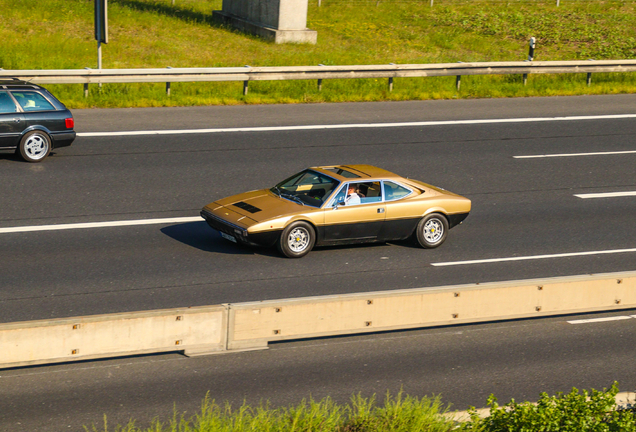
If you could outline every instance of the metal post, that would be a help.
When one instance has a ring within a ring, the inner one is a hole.
[[[318,79],[317,82],[317,88],[320,93],[322,90],[322,79]],[[324,66],[324,64],[320,64],[317,66]]]
[[[457,75],[459,76],[456,76],[456,88],[458,92],[460,90],[461,82],[461,75]]]
[[[435,0],[430,0],[430,7],[433,7],[434,1]]]
[[[529,48],[528,61],[533,61],[536,44],[536,39],[535,37],[531,37],[529,43]]]
[[[529,41],[529,51],[527,61],[533,61],[535,51],[536,43],[536,39],[535,37],[531,37]],[[523,85],[526,86],[527,84],[527,80],[528,74],[523,74]]]
[[[97,42],[98,62],[98,70],[101,70],[102,68],[102,56],[101,45],[101,41],[99,41]],[[101,81],[98,85],[100,91],[101,91],[102,85]]]
[[[245,80],[243,83],[243,94],[245,97],[248,93],[248,80]],[[245,65],[246,68],[250,68],[250,66],[249,65]]]
[[[389,77],[388,80],[388,88],[389,92],[392,92],[393,88],[393,77]]]
[[[166,93],[168,97],[171,95],[171,84],[170,82],[166,82]],[[169,65],[167,68],[168,69],[172,69]]]
[[[85,84],[84,82],[84,97],[87,98],[88,96],[89,86],[87,81]],[[90,70],[90,68],[86,67],[85,68],[86,70]]]
[[[592,77],[592,73],[587,73],[587,86],[590,86],[591,84]]]
[[[556,5],[558,8],[560,4],[560,0],[557,0]]]

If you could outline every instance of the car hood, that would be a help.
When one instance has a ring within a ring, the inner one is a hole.
[[[221,206],[226,209],[239,214],[257,222],[261,222],[267,220],[290,215],[310,209],[317,209],[310,206],[304,206],[300,204],[277,196],[267,189],[263,189],[244,193],[228,197],[214,202],[206,207],[212,211]]]

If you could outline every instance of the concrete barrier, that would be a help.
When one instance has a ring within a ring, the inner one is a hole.
[[[104,315],[0,324],[0,368],[160,352],[181,351],[190,356],[240,350],[263,349],[273,341],[382,331],[576,313],[636,308],[636,272],[617,273],[414,289],[302,298]]]
[[[230,305],[229,318],[228,349],[245,349],[264,348],[271,341],[349,334],[499,320],[629,308],[636,307],[636,272],[562,277],[544,279],[464,285],[307,298],[246,303]]]
[[[227,306],[209,306],[189,308],[126,313],[0,324],[0,367],[4,368],[129,355],[175,351],[185,351],[186,355],[196,355],[225,350],[227,330]]]

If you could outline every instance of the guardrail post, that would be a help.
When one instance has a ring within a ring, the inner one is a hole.
[[[393,77],[389,77],[388,80],[388,91],[391,92],[392,92],[393,88]]]
[[[317,82],[317,89],[320,93],[322,90],[322,79],[318,79]],[[324,66],[324,64],[320,64],[317,66]]]
[[[84,97],[87,98],[88,96],[88,82],[84,83]],[[86,67],[85,68],[86,70],[90,70],[92,68]]]
[[[171,84],[170,82],[166,82],[166,93],[168,97],[171,95]],[[169,65],[167,68],[168,69],[172,69]]]
[[[591,84],[592,77],[592,73],[590,72],[591,73],[587,73],[587,78],[586,83],[587,81],[587,86],[590,86]],[[594,59],[587,59],[590,61],[594,61]]]
[[[243,83],[243,94],[245,97],[248,93],[248,80],[245,80]],[[251,67],[249,65],[245,65],[246,69],[247,68]]]
[[[529,52],[527,61],[533,61],[535,48],[536,46],[536,39],[535,37],[531,37],[529,41]],[[523,85],[526,86],[527,82],[527,78],[528,74],[523,74]]]
[[[461,81],[461,75],[457,75],[456,78],[456,90],[459,91],[460,91]],[[460,61],[459,61],[458,63],[464,63]]]

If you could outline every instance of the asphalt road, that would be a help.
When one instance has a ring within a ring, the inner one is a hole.
[[[343,293],[629,270],[633,269],[634,253],[433,268],[430,263],[631,248],[636,247],[636,197],[580,200],[574,194],[636,190],[635,154],[556,158],[514,159],[519,155],[634,150],[635,119],[606,119],[559,122],[508,123],[411,127],[125,136],[78,138],[76,143],[37,165],[23,163],[11,156],[0,157],[0,182],[1,188],[0,227],[147,219],[159,217],[197,216],[201,207],[215,199],[244,191],[266,187],[307,166],[344,163],[369,163],[440,186],[471,198],[474,210],[462,225],[451,230],[448,241],[438,250],[422,250],[407,243],[318,249],[302,260],[282,259],[275,250],[242,248],[222,239],[203,222],[0,234],[0,253],[4,260],[0,288],[0,321],[5,322],[116,312]],[[503,101],[471,101],[445,101],[437,111],[433,103],[362,104],[362,114],[355,116],[356,105],[333,106],[335,113],[359,122],[364,115],[374,121],[387,112],[388,121],[398,120],[395,113],[403,109],[405,120],[452,119],[452,113],[485,112],[492,118],[522,115],[514,107],[539,104],[525,114],[577,115],[601,112],[603,103],[616,113],[616,106],[636,106],[634,96],[594,98],[512,100],[510,110]],[[140,131],[157,126],[173,127],[175,119],[185,128],[202,125],[203,108],[187,109],[185,118],[179,110],[158,111],[152,124],[143,111],[137,126]],[[120,121],[127,125],[138,111],[120,110],[114,113],[97,111],[76,112],[78,132],[99,130],[94,118],[104,118],[104,130],[112,130]],[[264,119],[256,115],[267,107],[229,107],[227,124],[235,126],[237,116],[243,125],[272,125],[273,114]],[[220,124],[221,108],[208,108],[211,126]],[[333,123],[339,116],[332,114],[321,123],[320,112],[312,117],[312,124]],[[329,106],[297,106],[300,111],[312,108],[324,112]],[[290,111],[289,106],[276,106],[272,110]]]
[[[581,200],[580,194],[636,191],[636,153],[521,159],[514,156],[634,151],[635,119],[588,119],[563,122],[525,122],[397,127],[92,137],[79,137],[72,147],[60,149],[42,164],[25,164],[12,156],[0,155],[0,227],[196,216],[203,205],[219,197],[267,186],[310,165],[366,162],[449,189],[473,199],[473,211],[464,224],[452,230],[446,243],[437,250],[422,250],[407,243],[317,249],[301,260],[282,259],[275,251],[242,248],[223,240],[202,222],[0,234],[0,322],[220,303],[593,273],[634,270],[634,252],[625,252],[437,267],[433,263],[629,249],[636,248],[636,196]],[[268,351],[185,359],[177,354],[0,371],[0,424],[3,430],[79,430],[79,425],[99,421],[105,412],[118,422],[133,416],[145,420],[171,412],[173,401],[191,413],[208,390],[217,400],[254,401],[267,397],[277,404],[292,403],[310,395],[346,400],[350,394],[404,390],[415,395],[440,393],[459,408],[483,404],[490,391],[505,398],[535,398],[540,391],[567,391],[571,386],[601,388],[617,378],[625,391],[633,384],[633,319],[590,326],[573,326],[554,318],[276,345]],[[256,107],[216,107],[144,110],[76,110],[77,132],[359,123],[635,114],[636,96],[595,97]]]

